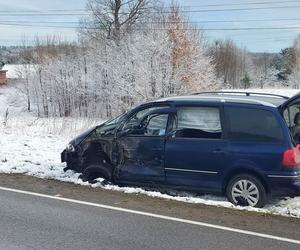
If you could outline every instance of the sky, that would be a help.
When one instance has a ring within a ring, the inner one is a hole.
[[[188,16],[190,21],[204,29],[205,37],[210,41],[217,39],[229,38],[236,42],[239,46],[244,47],[253,52],[279,52],[281,49],[292,45],[295,38],[300,32],[300,0],[204,0],[176,0]],[[64,10],[64,13],[74,13],[74,10],[84,10],[87,0],[0,0],[0,45],[13,45],[22,44],[23,39],[32,40],[38,35],[42,37],[53,34],[57,35],[66,40],[74,40],[77,38],[75,26],[77,26],[78,19],[82,18],[83,11],[75,11],[76,15],[56,15],[50,10]],[[34,10],[34,14],[47,12],[53,15],[25,15]],[[57,27],[58,26],[69,26],[69,28]],[[172,0],[163,0],[167,3]],[[46,26],[56,26],[54,27],[44,27]]]

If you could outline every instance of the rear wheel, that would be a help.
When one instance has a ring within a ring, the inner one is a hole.
[[[246,174],[242,174],[233,177],[229,182],[226,191],[227,197],[230,202],[236,205],[244,206],[248,206],[261,208],[266,204],[267,198],[266,190],[264,186],[260,180],[256,177],[252,175]]]

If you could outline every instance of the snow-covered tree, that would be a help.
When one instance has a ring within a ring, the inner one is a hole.
[[[92,7],[90,19],[85,20],[79,33],[80,43],[76,44],[64,43],[58,39],[50,38],[45,41],[37,40],[33,51],[34,69],[32,74],[28,77],[30,99],[39,115],[50,116],[89,116],[107,118],[122,112],[139,103],[156,98],[177,94],[191,93],[216,86],[214,68],[209,57],[206,52],[205,42],[201,30],[191,26],[178,8],[173,7],[171,12],[166,14],[162,11],[145,10],[152,2],[144,0],[124,1],[118,0],[90,0],[88,7],[90,11]],[[119,12],[119,20],[115,19],[114,11],[117,7]],[[130,15],[121,16],[122,11],[132,12],[134,16]],[[111,23],[111,26],[104,27],[103,23]]]
[[[244,49],[239,48],[232,40],[216,40],[213,45],[210,49],[210,54],[213,60],[213,64],[215,65],[216,76],[221,82],[224,87],[233,88],[243,87],[241,81],[247,71],[249,60],[248,52]]]
[[[216,83],[215,80],[214,68],[212,67],[211,60],[205,53],[204,40],[202,31],[189,24],[186,20],[178,7],[173,6],[170,13],[167,18],[167,22],[168,42],[170,43],[171,55],[171,65],[172,69],[171,78],[169,89],[170,94],[194,91],[198,91],[202,89],[207,89]]]
[[[288,80],[289,85],[293,87],[298,88],[300,87],[300,34],[295,40],[292,48],[293,54],[293,65],[291,68],[291,72],[289,76],[289,82]]]

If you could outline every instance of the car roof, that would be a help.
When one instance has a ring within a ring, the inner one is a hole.
[[[286,96],[260,93],[240,92],[229,92],[221,91],[219,92],[202,92],[190,95],[178,96],[162,98],[155,101],[158,102],[168,102],[166,101],[174,102],[183,103],[198,102],[213,102],[234,103],[260,105],[272,107],[278,107],[288,100],[290,98]]]

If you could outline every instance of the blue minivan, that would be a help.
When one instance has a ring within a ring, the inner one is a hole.
[[[86,181],[92,181],[98,177],[102,177],[109,181],[117,184],[173,188],[177,190],[186,190],[204,193],[214,193],[226,195],[229,201],[237,205],[259,207],[263,207],[270,196],[295,196],[300,194],[300,94],[290,98],[278,95],[243,92],[226,92],[204,92],[191,95],[165,98],[143,104],[124,114],[91,129],[73,139],[62,153],[62,161],[67,163],[65,170],[70,169],[82,173],[82,178]]]

